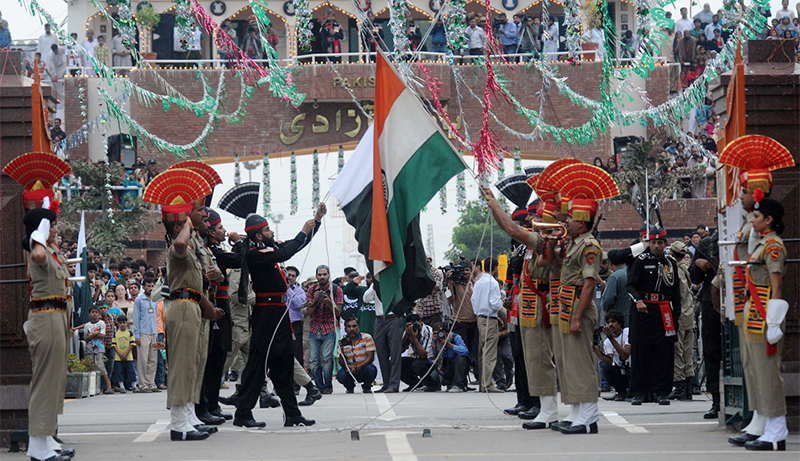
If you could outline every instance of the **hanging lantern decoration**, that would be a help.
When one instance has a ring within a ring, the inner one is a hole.
[[[297,213],[298,207],[297,177],[297,172],[296,155],[293,150],[290,157],[290,181],[291,185],[290,190],[290,214],[293,215]]]
[[[235,185],[239,185],[241,183],[240,158],[239,154],[238,153],[234,155],[234,183]]]
[[[263,169],[262,186],[263,216],[270,216],[271,208],[271,193],[270,176],[269,155],[268,151],[263,154]]]
[[[312,155],[312,209],[316,210],[319,206],[320,200],[320,189],[319,168],[319,164],[318,151],[315,149]]]

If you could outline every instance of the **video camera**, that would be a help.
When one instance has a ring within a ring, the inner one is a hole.
[[[440,271],[441,269],[447,278],[454,283],[465,283],[469,279],[469,275],[466,269],[466,260],[464,257],[460,257],[460,261],[457,265],[451,262],[449,265],[443,267],[439,267]],[[448,271],[450,274],[448,278]]]
[[[601,327],[596,327],[593,331],[593,345],[601,348],[602,350],[603,343],[602,332],[603,334],[604,328],[605,327],[599,326]]]

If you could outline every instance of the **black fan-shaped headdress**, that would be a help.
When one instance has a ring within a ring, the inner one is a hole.
[[[529,177],[536,174],[542,173],[545,169],[543,167],[535,166],[529,166],[525,168],[524,169],[524,173],[526,177]]]
[[[258,203],[259,196],[260,184],[256,182],[249,182],[236,185],[222,196],[217,207],[245,220],[249,214],[256,212]]]
[[[517,208],[525,208],[530,198],[533,191],[530,186],[526,183],[527,176],[522,174],[516,174],[503,179],[496,184],[497,189],[510,201],[515,204]]]

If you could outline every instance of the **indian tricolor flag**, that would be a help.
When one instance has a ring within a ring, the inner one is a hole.
[[[443,131],[417,98],[405,85],[382,54],[378,52],[376,69],[374,122],[367,131],[348,162],[331,188],[331,192],[339,201],[348,222],[355,227],[360,252],[372,263],[375,277],[380,283],[380,296],[385,309],[392,309],[405,298],[409,303],[431,292],[432,285],[420,279],[431,280],[419,231],[419,212],[450,179],[466,167],[461,156],[448,141]]]

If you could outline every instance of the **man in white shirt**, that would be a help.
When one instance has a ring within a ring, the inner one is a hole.
[[[502,298],[498,282],[495,278],[497,271],[497,261],[489,257],[483,261],[486,271],[482,270],[481,264],[475,264],[473,271],[474,288],[471,298],[472,306],[477,319],[479,339],[478,361],[480,373],[479,379],[481,383],[480,392],[499,393],[505,392],[497,388],[492,378],[492,374],[497,362],[497,351],[499,335],[498,313],[502,306]]]
[[[86,74],[90,76],[95,76],[96,74],[91,59],[94,55],[94,48],[98,45],[98,41],[94,39],[94,31],[90,29],[86,31],[86,38],[81,45],[85,51],[85,53],[83,57],[84,61],[84,66],[86,70]]]
[[[782,8],[776,12],[774,17],[779,20],[786,15],[790,18],[790,22],[792,22],[796,16],[795,12],[789,9],[789,0],[782,0]]]
[[[693,20],[688,17],[688,11],[685,7],[680,9],[681,19],[678,19],[675,23],[674,29],[675,33],[686,31],[690,31],[693,27]]]
[[[51,31],[50,25],[47,22],[44,26],[45,33],[40,36],[39,39],[37,50],[42,56],[46,56],[51,51],[51,47],[53,44],[57,44],[57,38]]]
[[[45,62],[47,71],[50,77],[51,82],[56,83],[61,81],[66,72],[67,64],[65,52],[55,43],[51,45],[51,49],[45,56]]]
[[[478,21],[476,17],[472,17],[469,21],[469,26],[466,31],[467,45],[469,50],[469,54],[473,56],[478,56],[483,54],[487,42],[487,38],[483,29],[477,26]]]
[[[111,53],[113,57],[113,67],[132,67],[132,62],[131,53],[125,46],[121,36],[117,30],[113,30],[114,35],[112,39]]]
[[[603,30],[600,29],[596,23],[592,28],[587,31],[582,37],[582,40],[587,43],[595,43],[598,45],[596,53],[599,60],[603,58],[605,51],[604,43],[605,41],[605,36]]]
[[[602,353],[598,345],[594,346],[593,351],[602,362],[601,367],[604,376],[608,382],[616,390],[616,395],[608,400],[625,401],[630,380],[630,360],[631,346],[629,340],[629,330],[625,325],[624,315],[619,311],[613,310],[606,313],[606,324],[602,329],[607,337],[604,342]]]

